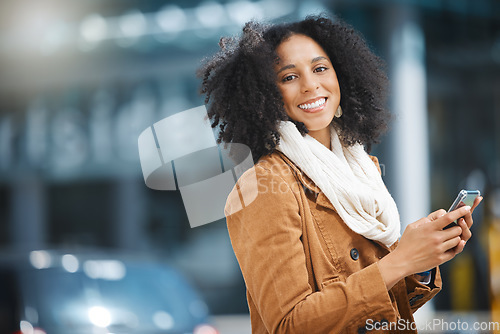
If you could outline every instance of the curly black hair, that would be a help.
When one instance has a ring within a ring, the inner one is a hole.
[[[197,73],[202,78],[201,93],[206,95],[205,102],[208,107],[208,115],[214,128],[219,126],[218,143],[241,143],[250,147],[255,161],[265,155],[272,153],[279,141],[278,124],[280,120],[291,120],[285,112],[283,100],[277,84],[277,79],[274,67],[278,58],[276,48],[289,37],[296,34],[306,35],[316,41],[327,53],[336,72],[341,92],[340,104],[343,110],[343,116],[334,120],[345,145],[362,144],[369,151],[372,144],[377,143],[381,134],[386,131],[390,117],[386,104],[388,82],[383,61],[372,52],[359,33],[340,19],[330,19],[325,15],[311,16],[298,22],[267,25],[254,22],[247,23],[240,38],[221,38],[219,52],[205,62]],[[305,124],[294,121],[302,135],[308,133]]]

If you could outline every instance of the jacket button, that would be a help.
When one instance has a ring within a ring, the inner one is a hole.
[[[359,253],[357,249],[356,248],[353,248],[352,250],[351,248],[350,255],[353,260],[358,260],[359,258]]]

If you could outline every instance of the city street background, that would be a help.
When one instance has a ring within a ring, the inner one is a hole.
[[[14,250],[25,251],[48,249],[115,251],[142,254],[161,260],[175,268],[199,294],[220,333],[250,333],[244,282],[230,244],[224,219],[192,228],[179,190],[163,191],[149,189],[144,182],[138,151],[138,139],[141,132],[164,118],[204,104],[196,71],[207,57],[217,51],[220,37],[238,35],[245,22],[252,19],[273,22],[299,20],[310,14],[325,12],[338,16],[361,32],[374,52],[386,62],[391,86],[389,106],[394,115],[389,131],[373,149],[384,168],[384,179],[400,210],[403,227],[439,208],[447,209],[460,189],[480,189],[485,199],[474,215],[473,236],[464,252],[442,267],[444,287],[429,306],[416,313],[422,323],[444,313],[475,316],[485,314],[500,322],[500,2],[496,0],[303,0],[215,1],[100,0],[72,2],[60,0],[4,0],[0,4],[0,256]],[[155,321],[166,328],[169,323],[169,316],[162,312]]]

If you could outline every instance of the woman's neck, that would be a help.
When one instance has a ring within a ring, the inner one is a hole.
[[[330,127],[328,127],[323,129],[315,131],[309,131],[309,133],[308,134],[326,147],[330,150],[331,150],[331,140]]]

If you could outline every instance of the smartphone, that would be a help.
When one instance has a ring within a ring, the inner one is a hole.
[[[480,191],[478,190],[461,190],[452,204],[449,209],[448,212],[454,211],[454,210],[466,205],[472,207],[473,204],[476,198],[480,196]],[[458,224],[456,220],[445,227],[445,229],[449,228]]]

